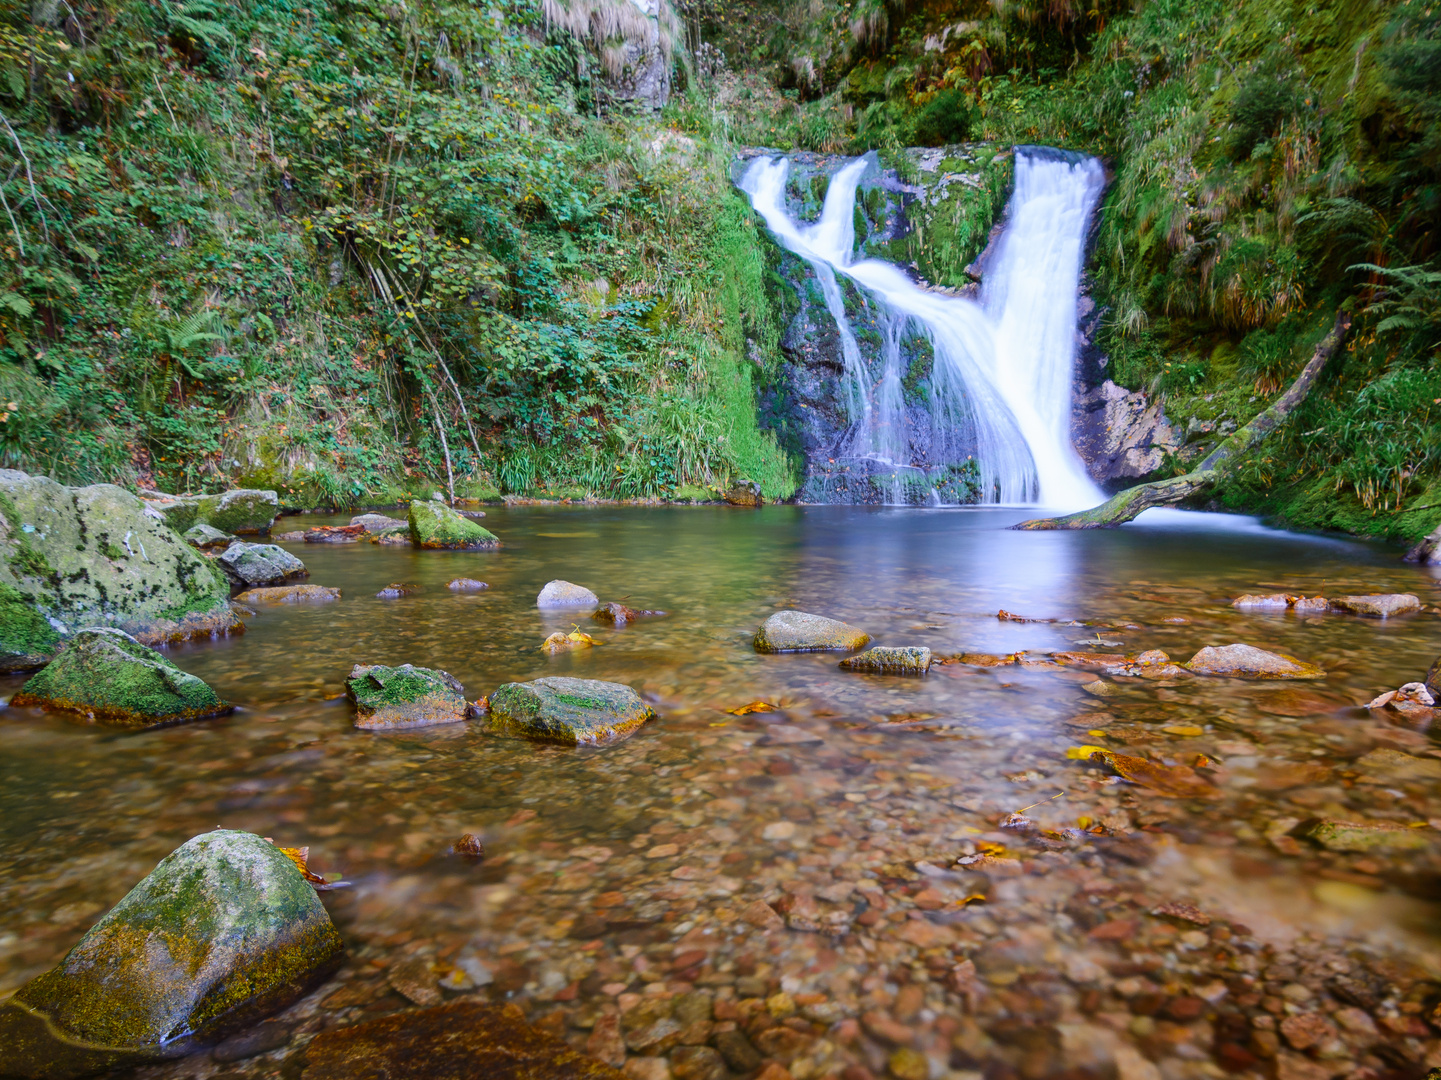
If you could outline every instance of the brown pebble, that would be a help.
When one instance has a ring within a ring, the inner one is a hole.
[[[473,834],[467,833],[454,841],[453,850],[456,854],[476,859],[483,858],[485,854],[484,846],[481,840]]]

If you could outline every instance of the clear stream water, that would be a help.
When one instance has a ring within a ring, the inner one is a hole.
[[[504,547],[492,553],[417,552],[394,547],[289,545],[342,602],[261,608],[242,637],[174,650],[175,660],[240,706],[225,719],[130,735],[30,709],[0,709],[0,995],[56,963],[89,925],[176,845],[218,825],[311,847],[313,868],[353,883],[325,896],[350,949],[343,971],[283,1017],[290,1046],[226,1066],[205,1058],[148,1069],[145,1076],[268,1076],[315,1031],[405,1007],[395,974],[420,966],[431,993],[506,996],[577,1045],[604,1051],[605,1017],[650,996],[699,990],[793,1077],[836,1076],[847,1064],[884,1072],[895,1042],[876,1016],[901,1024],[937,1075],[1060,1076],[1079,1052],[1158,1062],[1165,1080],[1214,1075],[1221,1046],[1251,1046],[1251,1018],[1316,1010],[1338,972],[1385,982],[1368,1021],[1416,1019],[1420,975],[1439,975],[1434,852],[1341,854],[1267,837],[1311,816],[1412,823],[1441,818],[1438,785],[1357,775],[1354,762],[1377,746],[1436,756],[1429,723],[1356,708],[1382,690],[1422,676],[1441,648],[1441,623],[1432,612],[1387,620],[1236,613],[1230,598],[1255,589],[1316,594],[1408,590],[1435,604],[1436,581],[1383,548],[1198,516],[1098,533],[1010,533],[1021,511],[780,508],[514,508],[489,512]],[[1158,648],[1182,660],[1203,645],[1241,641],[1296,654],[1329,670],[1318,683],[1103,679],[1075,670],[947,665],[918,680],[845,674],[834,655],[758,656],[749,638],[769,613],[790,606],[852,621],[885,645],[925,645],[942,654],[1078,648],[1097,628],[998,621],[997,611],[1133,625],[1098,630],[1119,652]],[[575,751],[491,736],[479,722],[383,736],[354,730],[342,682],[355,661],[441,666],[478,698],[504,682],[556,673],[633,683],[655,704],[659,717],[624,743]],[[1215,799],[1167,799],[1065,756],[1082,743],[1186,765],[1205,754]],[[558,576],[666,616],[617,630],[534,608],[540,586]],[[1341,1033],[1328,1066],[1360,1067],[1377,1041],[1423,1057],[1438,1046],[1423,1024],[1419,1035]],[[1100,821],[1102,832],[1039,846],[998,826],[1024,807],[1038,825],[1054,831]],[[822,930],[758,928],[746,920],[756,899],[791,907]],[[556,658],[540,653],[541,639],[577,621],[601,646]],[[1160,902],[1193,903],[1214,920],[1203,929],[1150,915]],[[477,833],[490,853],[478,867],[447,854],[452,839]],[[455,596],[443,586],[459,574],[488,581],[488,592]],[[797,1017],[755,1005],[783,989],[801,1003]],[[1203,999],[1203,1017],[1135,1003]],[[396,580],[420,586],[418,595],[384,602],[374,593]],[[726,711],[758,699],[783,710],[740,717]],[[1032,1046],[1015,1026],[1047,1033]],[[1000,862],[956,866],[989,852]]]
[[[910,465],[903,434],[899,354],[892,348],[879,381],[867,373],[835,274],[845,274],[877,297],[890,319],[914,319],[934,344],[935,360],[931,378],[934,431],[972,433],[986,500],[1007,504],[1034,502],[1059,512],[1085,509],[1105,501],[1070,442],[1071,388],[1076,339],[1076,300],[1087,232],[1105,182],[1100,162],[1033,147],[1016,150],[1014,191],[1007,207],[1004,231],[986,269],[979,302],[927,290],[894,264],[855,257],[854,209],[858,185],[866,173],[879,167],[874,153],[846,163],[831,179],[820,218],[809,226],[790,216],[785,195],[790,162],[782,157],[756,159],[739,183],[781,244],[811,263],[839,332],[852,426],[850,454],[900,465]]]

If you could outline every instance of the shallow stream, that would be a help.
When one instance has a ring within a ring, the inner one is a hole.
[[[522,507],[489,511],[485,524],[505,541],[494,553],[440,553],[377,545],[289,545],[340,603],[260,607],[241,637],[174,650],[174,659],[240,706],[230,718],[131,735],[28,709],[0,709],[0,997],[58,961],[92,922],[184,839],[221,826],[310,847],[312,869],[351,883],[324,896],[348,945],[348,962],[331,981],[284,1014],[276,1049],[227,1062],[205,1055],[143,1071],[151,1076],[270,1076],[317,1031],[445,996],[505,997],[578,1046],[619,1059],[613,1015],[671,995],[704,994],[710,1042],[732,1028],[790,1076],[969,1075],[1030,1080],[1082,1071],[1145,1080],[1288,1068],[1290,1078],[1407,1075],[1441,1063],[1431,1016],[1440,987],[1441,785],[1358,772],[1354,762],[1377,747],[1441,757],[1426,719],[1356,707],[1424,673],[1441,650],[1437,582],[1387,548],[1272,531],[1232,519],[1173,514],[1110,532],[1013,533],[1017,510],[899,510],[785,506],[762,509]],[[574,751],[488,735],[480,722],[386,735],[354,730],[343,682],[353,662],[444,667],[477,699],[503,683],[557,673],[633,684],[659,714],[627,742]],[[1296,655],[1329,671],[1324,681],[1139,680],[1040,666],[945,664],[919,680],[845,673],[834,655],[759,656],[749,642],[760,622],[784,606],[847,620],[884,645],[928,645],[936,654],[1160,649],[1182,662],[1202,646],[1244,642]],[[1341,615],[1241,614],[1229,602],[1242,592],[1417,593],[1428,611],[1381,621]],[[1419,824],[1438,842],[1416,852],[1333,853],[1283,834],[1313,817]],[[1084,744],[1199,768],[1214,798],[1169,799],[1065,753]],[[620,629],[536,610],[535,594],[552,577],[580,583],[608,600],[670,612]],[[633,1076],[694,1075],[674,1047],[635,1036]],[[556,658],[540,652],[541,639],[576,622],[601,645]],[[481,837],[488,855],[477,864],[448,853],[463,832]],[[999,612],[1102,622],[1108,627],[1000,621]],[[487,581],[488,591],[458,596],[444,586],[457,575]],[[1041,833],[999,829],[1022,808]],[[420,587],[400,600],[375,598],[392,581]],[[1310,1044],[1293,1016],[1318,1017]],[[781,711],[728,714],[756,700]],[[1170,902],[1200,917],[1151,913]]]

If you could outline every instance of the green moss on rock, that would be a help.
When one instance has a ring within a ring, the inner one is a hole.
[[[213,566],[169,528],[162,517],[131,494],[111,484],[69,489],[47,478],[0,469],[0,586],[10,587],[9,604],[29,606],[61,639],[85,626],[118,626],[145,643],[238,632],[244,627],[229,608],[226,582]],[[38,621],[26,619],[19,633],[40,632]]]
[[[338,965],[344,946],[324,907],[293,862],[264,839],[249,833],[220,830],[193,838],[168,856],[83,937],[59,965],[24,986],[0,1008],[0,1075],[49,1080],[84,1076],[112,1068],[182,1056],[294,1001]]]
[[[467,705],[462,684],[447,672],[435,669],[418,668],[408,664],[395,667],[356,664],[347,679],[347,693],[356,706],[355,727],[367,730],[388,730],[460,722],[466,719]]]
[[[496,690],[489,698],[491,728],[499,732],[572,745],[605,743],[630,734],[655,714],[633,688],[622,684],[562,677],[548,677],[524,683],[508,683]]]
[[[111,628],[90,628],[77,633],[54,661],[29,679],[15,696],[12,704],[37,706],[68,711],[129,728],[145,728],[217,716],[232,710],[205,682],[175,666],[170,660],[122,631]]]
[[[410,506],[408,523],[412,542],[415,546],[430,549],[473,549],[495,547],[500,541],[493,533],[441,502],[432,500],[414,500]]]
[[[26,597],[11,585],[0,583],[0,672],[13,672],[31,670],[41,667],[54,658],[60,636],[45,618],[28,602]]]

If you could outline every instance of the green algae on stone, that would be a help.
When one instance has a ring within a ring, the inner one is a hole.
[[[168,527],[159,514],[129,492],[109,484],[71,489],[46,478],[0,469],[0,653],[8,641],[11,653],[23,657],[44,654],[55,642],[86,626],[118,626],[148,645],[239,632],[244,626],[229,608],[227,582],[214,566]],[[28,608],[49,626],[54,639],[32,618],[21,616],[20,608]]]
[[[410,505],[408,521],[411,540],[416,547],[431,549],[473,549],[495,547],[500,541],[493,533],[441,502],[433,500],[415,500]]]
[[[634,689],[623,684],[563,677],[546,677],[529,682],[504,684],[489,697],[489,714],[492,729],[503,733],[573,745],[594,745],[615,740],[631,733],[655,714]]]
[[[1347,822],[1326,820],[1319,822],[1307,831],[1308,838],[1331,851],[1354,852],[1416,850],[1430,846],[1432,839],[1431,830],[1425,826],[1416,827],[1390,822]]]
[[[12,585],[0,584],[0,672],[22,672],[42,667],[54,658],[60,637],[52,625]]]
[[[326,910],[293,861],[261,837],[244,832],[220,830],[195,837],[170,854],[93,927],[55,968],[31,981],[0,1007],[0,1076],[60,1080],[185,1055],[293,1002],[338,965],[344,946]]]
[[[462,684],[446,671],[415,667],[409,664],[393,667],[356,664],[347,679],[347,693],[356,706],[355,727],[366,730],[391,730],[465,721],[467,715],[467,705]]]
[[[928,671],[932,662],[931,650],[925,647],[874,647],[859,655],[844,659],[838,664],[841,669],[858,672],[882,674],[921,675]]]
[[[234,489],[215,495],[190,495],[174,496],[150,492],[145,499],[177,532],[185,533],[196,525],[206,525],[230,534],[262,534],[268,532],[279,513],[279,500],[276,491],[255,489]]]
[[[18,706],[30,705],[73,712],[98,720],[134,729],[165,725],[222,715],[233,710],[204,681],[176,667],[168,658],[116,628],[90,628],[77,633],[53,662],[28,680],[11,701]]]
[[[786,610],[771,615],[754,635],[754,647],[758,652],[771,653],[806,651],[853,651],[864,647],[871,639],[869,634],[845,623],[824,617],[794,610]]]
[[[303,1080],[355,1080],[383,1076],[391,1080],[626,1080],[628,1074],[577,1051],[561,1039],[527,1023],[519,1005],[462,1000],[416,1011],[395,1013],[352,1026],[322,1032],[306,1047]]]

